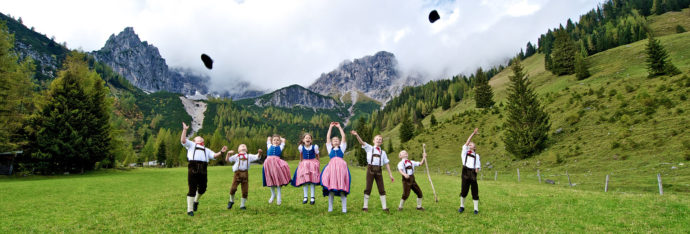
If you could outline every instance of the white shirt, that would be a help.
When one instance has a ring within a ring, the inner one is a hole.
[[[234,164],[232,168],[233,172],[238,171],[238,170],[245,171],[249,170],[250,164],[252,162],[259,160],[259,156],[254,154],[235,154],[228,159],[229,162],[234,162]],[[241,155],[242,159],[247,159],[245,160],[240,160],[240,155]]]
[[[318,145],[312,145],[308,147],[306,146],[304,146],[304,149],[305,147],[307,151],[311,150],[313,146],[316,155],[319,155],[319,149]],[[299,145],[298,148],[298,149],[301,154],[303,149],[303,145]]]
[[[184,144],[181,144],[188,150],[187,155],[188,162],[189,161],[200,161],[207,162],[210,160],[215,160],[214,156],[215,152],[201,145],[199,145],[189,139],[188,138]]]
[[[468,150],[469,152],[469,148],[467,145],[463,145],[462,150],[461,158],[462,158],[463,165],[471,169],[481,169],[481,164],[479,155],[474,152],[471,153],[476,157],[474,158],[473,158],[469,156],[466,157]],[[475,158],[476,160],[476,164],[475,163]],[[476,168],[475,168],[475,164],[476,166]]]
[[[381,166],[385,165],[389,163],[389,160],[385,151],[379,147],[377,149],[367,143],[361,147],[366,151],[367,155],[367,162],[371,165],[377,166]],[[381,156],[379,157],[375,157],[371,156],[374,154],[378,154]],[[381,162],[379,160],[380,158]]]
[[[403,171],[408,175],[413,175],[415,170],[415,167],[420,166],[421,164],[420,162],[408,160],[403,160],[399,162],[397,166],[398,170],[402,170]],[[404,169],[408,166],[412,166],[412,169]]]
[[[338,148],[344,153],[346,151],[347,145],[345,142],[341,142],[339,146],[335,148],[338,149]],[[331,143],[326,143],[327,151],[330,155],[330,152],[334,149]]]

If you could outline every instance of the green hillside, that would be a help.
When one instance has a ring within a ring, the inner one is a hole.
[[[573,75],[557,77],[544,70],[544,54],[537,54],[526,59],[523,64],[534,87],[551,118],[551,130],[549,147],[541,153],[527,160],[515,160],[504,149],[502,138],[505,111],[502,104],[506,102],[508,77],[513,71],[507,68],[490,80],[497,108],[486,110],[475,109],[474,98],[466,98],[447,111],[437,109],[432,112],[440,123],[435,127],[430,127],[401,147],[412,151],[417,158],[421,151],[421,143],[427,143],[431,167],[452,173],[459,170],[460,165],[459,150],[474,127],[480,128],[480,135],[475,138],[483,163],[484,173],[493,176],[496,170],[502,177],[511,176],[514,181],[518,167],[524,177],[535,178],[538,168],[544,176],[556,178],[562,184],[567,170],[577,187],[601,190],[606,173],[611,175],[616,184],[612,189],[623,192],[634,191],[656,191],[656,174],[661,172],[667,191],[690,193],[690,170],[687,165],[690,159],[690,136],[684,126],[690,126],[689,104],[686,97],[690,95],[690,70],[690,33],[684,33],[658,37],[669,53],[672,61],[684,74],[672,77],[647,78],[644,50],[647,44],[645,40],[622,46],[593,55],[588,58],[592,77],[579,81]],[[385,131],[383,136],[393,139],[395,151],[399,151],[398,127]],[[653,22],[667,21],[667,17],[679,17],[679,13],[674,12],[651,18]],[[429,116],[422,122],[429,127]]]

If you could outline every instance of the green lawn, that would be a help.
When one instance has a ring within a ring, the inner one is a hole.
[[[315,206],[301,204],[302,189],[284,186],[283,193],[283,204],[279,206],[266,204],[270,191],[261,186],[261,166],[253,166],[250,172],[250,190],[247,210],[226,209],[229,188],[233,174],[230,167],[210,167],[209,172],[209,189],[201,201],[199,210],[193,218],[185,215],[186,168],[160,169],[137,169],[129,171],[97,171],[85,175],[15,177],[0,179],[0,185],[3,189],[0,199],[3,203],[0,233],[27,232],[239,232],[379,232],[644,232],[682,233],[690,231],[690,202],[687,195],[646,193],[594,192],[563,186],[563,180],[558,185],[538,184],[534,178],[523,177],[520,183],[503,178],[493,182],[493,175],[479,182],[481,202],[479,215],[471,214],[472,204],[469,198],[466,205],[470,212],[458,214],[460,182],[459,176],[432,175],[440,199],[439,203],[432,203],[433,195],[424,174],[419,173],[417,180],[425,195],[425,212],[414,210],[415,198],[413,193],[402,212],[396,210],[402,188],[399,175],[395,175],[396,183],[386,182],[390,214],[381,212],[379,198],[374,195],[370,201],[370,213],[361,212],[364,183],[364,170],[351,167],[353,181],[348,202],[348,214],[340,213],[340,201],[336,197],[335,212],[327,213],[327,199],[319,195]],[[293,171],[296,162],[290,162]]]

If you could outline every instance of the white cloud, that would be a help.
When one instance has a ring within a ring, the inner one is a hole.
[[[273,89],[296,83],[307,87],[322,73],[331,71],[344,60],[357,58],[384,50],[395,53],[404,71],[419,71],[430,80],[473,71],[479,66],[494,65],[515,54],[529,41],[535,42],[540,34],[570,18],[574,19],[596,6],[601,0],[498,0],[432,1],[422,2],[415,0],[336,0],[332,1],[310,0],[289,1],[283,0],[257,0],[235,1],[214,0],[196,1],[133,0],[121,1],[110,0],[104,1],[73,0],[65,1],[22,1],[5,1],[0,11],[22,17],[26,25],[35,26],[36,30],[49,36],[55,35],[57,41],[66,41],[71,48],[81,48],[88,51],[100,49],[111,34],[120,32],[127,26],[133,26],[141,39],[157,46],[169,65],[187,67],[207,74],[212,77],[213,87],[228,88],[239,79],[248,81],[261,88]],[[215,61],[214,70],[205,70],[199,58],[200,53],[209,54]],[[434,24],[428,23],[427,15],[433,9],[437,9],[442,18]]]

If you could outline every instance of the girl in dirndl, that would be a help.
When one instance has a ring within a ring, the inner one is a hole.
[[[300,162],[294,173],[291,184],[296,187],[302,186],[304,195],[302,203],[307,204],[308,187],[311,189],[311,197],[310,204],[315,205],[315,185],[320,185],[320,172],[319,149],[318,145],[312,145],[312,137],[310,133],[305,133],[302,138],[298,147],[301,156],[300,158]]]
[[[349,169],[344,159],[343,159],[346,148],[346,143],[345,134],[343,129],[338,122],[332,122],[327,133],[327,141],[326,145],[330,160],[328,164],[323,168],[321,176],[321,183],[323,192],[323,196],[328,196],[329,201],[328,212],[332,212],[333,208],[334,196],[341,196],[342,212],[347,213],[347,196],[350,191],[350,185],[351,177]],[[331,138],[331,132],[333,127],[337,127],[339,129],[342,139],[335,137]]]
[[[268,202],[270,205],[277,196],[277,205],[281,205],[282,202],[281,197],[281,187],[290,184],[290,169],[288,164],[282,158],[282,152],[285,146],[285,139],[276,134],[271,137],[268,137],[267,142],[267,157],[264,162],[262,171],[263,177],[263,187],[269,186],[271,190],[271,196]]]

